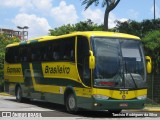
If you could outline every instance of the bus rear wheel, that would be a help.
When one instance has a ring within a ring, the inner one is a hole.
[[[69,113],[75,113],[79,110],[78,109],[76,101],[74,94],[69,94],[66,99],[66,108]]]
[[[28,98],[24,98],[22,95],[22,90],[20,86],[18,86],[16,90],[16,101],[19,102],[29,102],[31,100]]]
[[[22,102],[22,91],[20,87],[18,87],[16,91],[16,101],[18,102]]]

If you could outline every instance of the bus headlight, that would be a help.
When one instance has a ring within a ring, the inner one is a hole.
[[[107,96],[102,95],[98,94],[94,94],[93,97],[96,99],[109,99],[109,97]]]
[[[148,97],[145,95],[141,95],[143,96],[138,96],[137,99],[142,100],[146,99]]]

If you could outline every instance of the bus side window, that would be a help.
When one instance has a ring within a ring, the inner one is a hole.
[[[28,48],[27,53],[27,62],[31,62],[31,47],[30,46],[26,47]]]
[[[9,59],[9,48],[6,48],[5,53],[5,61],[9,63],[10,62]]]
[[[21,46],[19,50],[20,56],[20,62],[23,62],[23,48]]]
[[[68,39],[66,45],[68,46],[65,46],[65,50],[66,52],[65,53],[67,57],[67,60],[73,62],[75,61],[75,37],[72,37],[68,38],[69,40]]]
[[[74,61],[74,50],[71,50],[70,53],[70,60],[73,61]]]
[[[14,63],[15,62],[14,53],[14,51],[15,53],[14,48],[10,47],[8,48],[6,48],[6,52],[5,61],[9,63]]]
[[[48,61],[48,57],[46,51],[42,54],[42,61]]]
[[[82,81],[85,85],[90,86],[91,86],[90,72],[89,65],[89,45],[88,40],[87,38],[82,36],[78,36],[77,47],[77,65],[79,74]]]
[[[74,47],[75,41],[74,43],[75,39],[73,38],[67,38],[65,42],[64,40],[63,49],[64,47],[63,52],[63,60],[68,61],[73,61],[74,59],[73,60],[74,56],[73,51],[74,53],[73,49],[74,51]]]
[[[74,60],[75,55],[74,57],[75,43],[75,37],[68,37],[70,38],[65,38],[53,41],[52,44],[53,44],[52,49],[50,53],[52,54],[52,60],[55,61],[61,61],[74,62],[75,58]]]
[[[6,48],[6,50],[5,61],[9,63],[18,63],[19,61],[19,57],[18,59],[19,55],[19,50],[18,52],[19,47],[12,47],[14,48],[10,47],[8,48]]]
[[[18,61],[18,57],[16,56],[14,56],[14,63],[17,63]]]
[[[31,57],[32,61],[35,61],[35,54],[32,53]]]
[[[54,51],[56,52],[53,52],[53,58],[55,61],[59,60],[59,56],[58,52]]]

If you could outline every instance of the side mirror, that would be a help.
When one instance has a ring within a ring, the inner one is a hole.
[[[152,62],[150,56],[145,56],[146,62],[146,67],[147,73],[151,73],[152,71]]]
[[[90,52],[89,61],[89,67],[90,69],[94,69],[95,67],[95,58],[92,51],[90,49],[89,54]]]

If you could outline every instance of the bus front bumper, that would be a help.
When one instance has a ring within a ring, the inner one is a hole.
[[[143,109],[144,107],[145,100],[140,100],[136,99],[130,100],[116,100],[112,99],[108,100],[100,100],[94,99],[93,108],[93,110],[114,110],[129,109]]]

